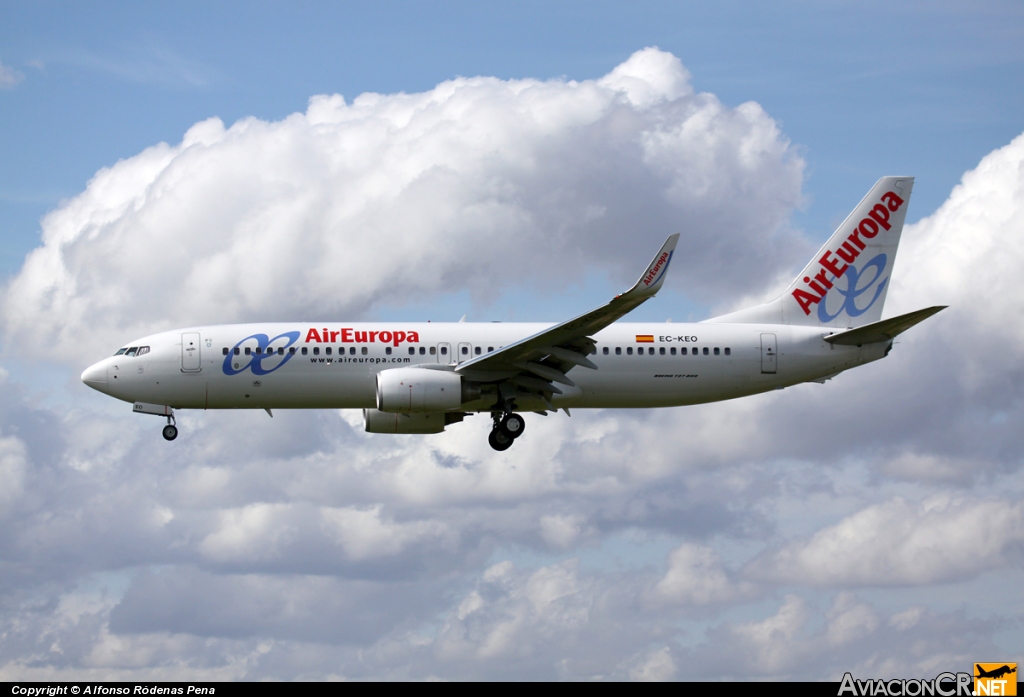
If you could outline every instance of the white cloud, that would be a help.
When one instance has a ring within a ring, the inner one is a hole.
[[[10,515],[24,492],[24,484],[26,465],[26,450],[23,442],[15,437],[4,437],[0,434],[0,520]]]
[[[669,648],[665,647],[658,650],[651,651],[642,665],[630,671],[630,677],[634,680],[640,682],[661,682],[671,680],[676,674],[676,667]]]
[[[713,95],[692,93],[687,72],[672,55],[646,48],[602,79],[579,82],[458,78],[421,94],[362,94],[349,104],[340,95],[312,97],[307,110],[274,123],[246,118],[226,129],[217,118],[195,124],[178,145],[159,144],[97,173],[84,192],[48,215],[43,222],[44,246],[34,251],[3,294],[2,319],[9,340],[21,349],[78,363],[134,336],[177,326],[273,318],[359,315],[376,306],[467,287],[479,302],[494,296],[494,268],[512,283],[561,287],[597,264],[629,281],[646,254],[672,232],[683,231],[689,252],[680,262],[696,293],[737,292],[758,282],[770,261],[803,244],[780,228],[799,199],[803,164],[771,119],[754,103],[726,109]],[[730,268],[710,273],[703,260],[729,247]]]
[[[12,89],[24,79],[24,75],[18,71],[0,62],[0,89]]]
[[[712,548],[686,543],[673,550],[669,558],[669,568],[665,576],[660,580],[655,588],[657,597],[666,601],[684,604],[704,605],[734,600],[739,596],[749,595],[754,589],[749,583],[733,583],[722,566],[720,557]]]
[[[230,678],[731,678],[748,676],[835,679],[843,669],[913,674],[992,653],[1004,619],[980,619],[1000,600],[984,583],[1019,585],[1021,385],[1015,323],[997,318],[1024,310],[1014,284],[1022,194],[1020,139],[985,159],[938,213],[907,230],[888,315],[961,295],[955,307],[906,334],[888,359],[832,381],[733,402],[671,410],[593,412],[531,420],[529,434],[506,454],[487,448],[485,419],[471,419],[438,436],[367,436],[357,412],[182,413],[183,437],[168,447],[154,419],[53,406],[21,363],[0,386],[0,572],[0,675],[9,677]],[[132,335],[199,321],[357,315],[369,308],[456,289],[486,301],[498,263],[522,284],[553,289],[586,267],[633,275],[636,255],[682,226],[689,250],[677,277],[723,299],[759,287],[805,253],[783,223],[800,198],[801,164],[772,120],[754,103],[727,109],[712,95],[693,93],[686,70],[670,54],[646,49],[601,79],[581,82],[467,78],[412,95],[321,96],[283,121],[201,122],[177,145],[159,145],[104,170],[44,222],[45,242],[0,299],[7,355],[86,363]],[[127,590],[92,595],[67,588],[112,568]],[[935,609],[952,580],[970,587],[964,612]],[[963,229],[977,231],[980,253]],[[780,582],[790,595],[772,600]]]
[[[1019,562],[1019,547],[1024,541],[1024,505],[996,498],[988,499],[937,497],[917,504],[898,498],[863,509],[816,533],[807,540],[793,543],[752,563],[748,570],[751,575],[789,583],[835,586],[926,584],[971,577],[987,570]]]

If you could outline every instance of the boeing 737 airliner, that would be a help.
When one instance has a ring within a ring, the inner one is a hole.
[[[88,386],[134,405],[134,412],[165,416],[164,439],[176,439],[175,409],[264,409],[307,408],[362,408],[366,431],[373,433],[434,434],[476,412],[490,413],[493,423],[488,442],[496,450],[506,450],[525,430],[524,412],[545,414],[573,408],[647,408],[698,404],[750,395],[809,381],[822,382],[846,370],[887,356],[897,335],[944,308],[939,305],[882,321],[881,315],[913,185],[912,177],[882,177],[780,298],[765,304],[693,324],[615,323],[657,293],[663,283],[679,237],[672,234],[633,287],[597,309],[560,324],[484,323],[366,323],[310,322],[205,326],[174,330],[137,339],[85,370],[81,378]]]

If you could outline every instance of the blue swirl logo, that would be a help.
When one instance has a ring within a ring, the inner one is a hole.
[[[844,271],[843,276],[846,280],[846,288],[841,288],[838,284],[832,289],[843,296],[843,300],[837,312],[830,315],[826,307],[828,294],[818,305],[818,315],[820,322],[827,323],[834,320],[845,311],[851,317],[856,317],[865,313],[878,300],[888,281],[888,277],[884,279],[877,285],[873,297],[863,308],[857,306],[857,298],[867,292],[877,281],[886,268],[887,257],[883,252],[867,262],[860,270],[851,265]],[[868,276],[868,269],[874,269],[874,273]],[[861,281],[867,276],[868,280],[862,284]]]
[[[287,351],[300,337],[300,331],[293,331],[283,333],[272,338],[265,334],[259,333],[246,337],[240,341],[230,350],[223,363],[223,373],[229,376],[236,375],[249,369],[256,375],[266,375],[280,368],[289,361],[294,354]],[[256,340],[258,347],[247,355],[243,354],[235,355],[235,351],[239,349],[246,341]],[[281,345],[274,345],[279,339],[288,339],[288,343]],[[279,354],[278,349],[284,350],[283,355]],[[265,367],[264,363],[272,364],[269,368]],[[272,352],[267,349],[273,345]]]

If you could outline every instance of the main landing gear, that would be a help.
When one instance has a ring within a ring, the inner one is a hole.
[[[497,411],[492,414],[494,424],[488,438],[489,443],[494,450],[501,451],[507,450],[512,444],[525,430],[525,420],[521,415],[513,412],[501,412]]]

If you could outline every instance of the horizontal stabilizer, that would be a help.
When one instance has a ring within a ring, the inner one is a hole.
[[[947,307],[948,306],[934,306],[885,320],[876,322],[825,337],[825,341],[838,345],[851,345],[860,346],[866,344],[888,341]]]

